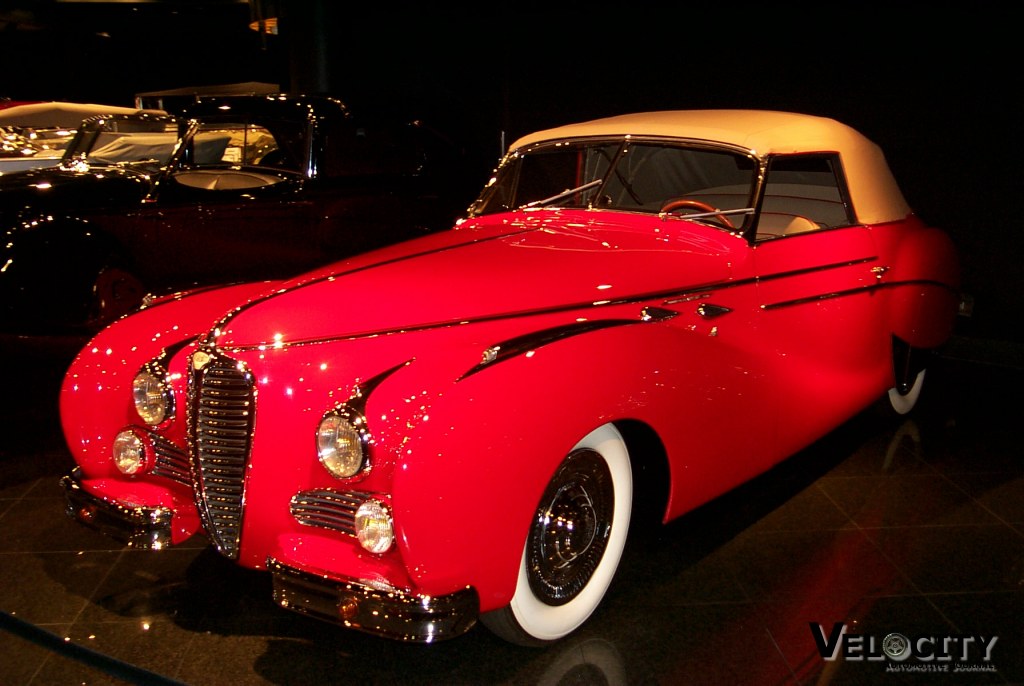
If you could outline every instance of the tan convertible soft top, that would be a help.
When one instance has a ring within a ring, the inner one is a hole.
[[[595,136],[650,136],[683,138],[725,143],[744,148],[759,158],[772,154],[823,152],[839,152],[847,179],[852,203],[859,221],[870,224],[903,219],[911,212],[891,172],[880,148],[854,129],[830,118],[788,112],[755,110],[682,110],[628,114],[567,125],[533,133],[520,138],[509,149],[513,151],[538,142]]]

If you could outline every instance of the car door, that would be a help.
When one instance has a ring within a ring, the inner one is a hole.
[[[181,288],[193,283],[209,283],[287,277],[322,262],[323,240],[316,230],[317,212],[306,191],[310,183],[304,172],[305,150],[287,151],[283,137],[260,123],[221,121],[198,124],[186,137],[186,147],[161,179],[150,199],[135,213],[136,227],[133,252],[145,261],[147,284]]]
[[[821,435],[864,407],[878,392],[880,366],[890,359],[882,309],[883,298],[875,288],[879,279],[877,250],[869,230],[861,225],[831,229],[818,229],[757,243],[755,251],[762,316],[758,328],[762,343],[766,348],[776,381],[774,402],[779,422],[777,433],[780,451],[791,452],[803,447],[809,439]]]

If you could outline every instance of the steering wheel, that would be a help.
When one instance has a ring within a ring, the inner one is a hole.
[[[674,211],[678,209],[693,209],[702,212],[707,212],[712,213],[720,210],[708,204],[698,200],[690,199],[678,199],[668,201],[663,205],[660,211],[662,213],[666,213]],[[729,218],[723,215],[720,215],[710,218],[720,222],[730,229],[736,228],[729,219]]]

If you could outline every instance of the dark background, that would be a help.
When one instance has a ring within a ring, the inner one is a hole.
[[[279,12],[269,0],[181,0],[109,2],[0,0],[0,96],[16,100],[60,100],[132,106],[139,92],[254,81],[279,84],[285,92],[328,92],[345,100],[356,113],[407,112],[450,134],[476,159],[481,185],[509,142],[534,130],[600,116],[659,109],[751,108],[792,110],[831,117],[857,128],[882,147],[910,204],[926,221],[949,232],[961,251],[965,289],[975,300],[974,316],[960,321],[964,334],[980,340],[1024,343],[1024,265],[1019,216],[1021,212],[1020,41],[1009,4],[874,6],[861,3],[775,4],[564,4],[540,10],[501,2],[463,7],[379,3],[364,7],[328,0],[282,0]],[[261,34],[248,27],[259,16],[278,18],[278,35]]]

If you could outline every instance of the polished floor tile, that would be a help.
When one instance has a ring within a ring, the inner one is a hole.
[[[544,650],[504,644],[479,625],[464,636],[434,645],[406,645],[357,633],[284,611],[272,602],[268,575],[239,568],[196,539],[184,546],[156,552],[124,549],[66,519],[57,480],[72,464],[57,427],[56,405],[45,383],[3,411],[13,421],[0,438],[0,612],[0,684],[35,686],[82,684],[185,684],[199,686],[286,684],[633,684],[637,685],[1000,684],[1024,683],[1024,458],[1019,435],[1019,403],[1003,399],[1003,389],[1019,387],[1024,369],[955,354],[942,357],[930,373],[931,395],[913,418],[892,421],[869,410],[764,475],[688,515],[631,542],[604,604],[578,633]],[[880,643],[892,633],[908,637],[933,660],[883,658]],[[65,361],[54,355],[47,384],[57,383]],[[846,646],[830,652],[844,624]]]

